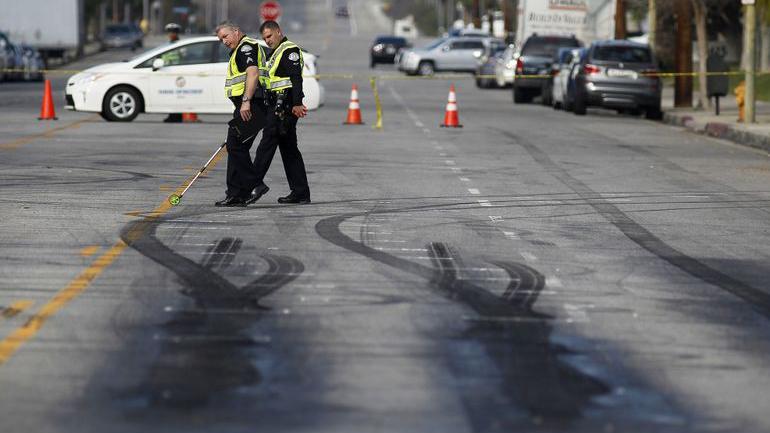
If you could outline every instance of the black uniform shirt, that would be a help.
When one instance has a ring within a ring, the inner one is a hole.
[[[239,47],[235,57],[235,61],[238,71],[244,72],[249,67],[253,66],[258,68],[258,43],[243,42],[240,47]],[[264,98],[264,91],[257,81],[257,88],[253,95],[253,98]],[[241,96],[231,98],[236,105],[240,105]],[[229,53],[232,57],[233,50]]]
[[[289,77],[292,83],[292,87],[289,92],[289,100],[292,106],[297,106],[302,105],[304,94],[302,90],[302,77],[303,69],[300,60],[300,49],[298,47],[286,49],[283,53],[275,74],[280,77]],[[286,36],[281,42],[286,41]]]

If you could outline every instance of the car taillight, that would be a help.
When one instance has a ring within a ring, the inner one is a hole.
[[[517,58],[516,69],[516,73],[518,74],[522,74],[523,72],[524,64],[520,57],[518,60]]]
[[[590,64],[586,64],[583,69],[584,69],[585,74],[589,75],[596,74],[600,74],[601,72],[601,68],[597,66]]]

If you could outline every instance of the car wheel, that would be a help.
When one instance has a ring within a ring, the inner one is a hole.
[[[433,75],[435,71],[434,66],[432,62],[424,61],[419,63],[418,70],[418,74],[424,76],[428,76]]]
[[[579,115],[586,115],[586,104],[585,97],[579,92],[577,90],[574,96],[573,106],[572,106],[574,114]]]
[[[560,102],[553,102],[552,106],[554,110],[558,110],[562,109],[562,103]]]
[[[116,121],[129,122],[135,119],[141,110],[142,101],[139,93],[135,90],[129,87],[117,87],[110,90],[106,95],[103,102],[102,111],[102,117],[109,121]]]
[[[551,90],[546,86],[545,85],[541,91],[541,101],[542,105],[548,106],[552,105]]]
[[[376,63],[373,59],[371,60],[370,61],[370,68],[375,68],[376,64]]]
[[[645,118],[646,118],[650,120],[660,120],[663,118],[663,114],[659,106],[654,106],[656,107],[648,107],[645,112]]]
[[[524,90],[519,88],[514,85],[513,90],[513,97],[514,103],[519,104],[525,103],[529,102],[527,96],[528,96],[524,91]]]

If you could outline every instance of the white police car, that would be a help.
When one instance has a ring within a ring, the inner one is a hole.
[[[224,84],[230,51],[214,35],[181,40],[171,45],[165,45],[146,52],[126,62],[101,64],[69,77],[65,91],[66,108],[74,111],[97,112],[108,121],[131,121],[140,113],[178,113],[187,112],[203,114],[232,113],[234,106],[224,95]],[[311,110],[319,107],[324,102],[324,88],[314,76],[316,72],[314,55],[303,51],[304,64],[303,79],[304,104]]]

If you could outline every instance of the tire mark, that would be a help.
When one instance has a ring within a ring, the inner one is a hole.
[[[255,348],[264,343],[249,331],[263,315],[265,308],[257,308],[259,300],[289,283],[304,271],[302,263],[291,257],[266,254],[259,255],[268,265],[267,271],[243,287],[237,287],[216,273],[215,269],[226,269],[243,243],[240,239],[228,238],[221,239],[205,254],[199,264],[175,252],[156,237],[156,231],[164,221],[147,218],[127,225],[120,234],[123,241],[141,254],[165,267],[175,274],[184,287],[182,293],[195,301],[196,309],[172,310],[172,317],[161,326],[154,338],[159,344],[159,350],[145,377],[138,386],[124,392],[119,401],[126,403],[130,412],[156,411],[170,408],[187,409],[206,406],[225,392],[238,388],[257,384],[263,376],[254,365]]]
[[[570,175],[550,158],[546,153],[533,144],[524,139],[509,132],[500,130],[501,134],[524,148],[537,163],[563,184],[583,198],[599,214],[616,227],[628,238],[647,251],[692,276],[709,284],[716,286],[748,303],[755,311],[766,318],[770,318],[770,294],[765,292],[706,265],[702,262],[683,253],[669,245],[631,218],[616,206],[601,197],[584,183]]]
[[[426,245],[433,267],[424,266],[369,247],[346,236],[339,227],[342,223],[351,218],[380,213],[391,213],[386,210],[372,212],[353,213],[321,219],[316,225],[317,234],[331,243],[376,261],[422,277],[453,299],[464,303],[482,316],[466,333],[467,339],[481,342],[504,376],[504,392],[531,414],[560,422],[580,417],[593,396],[609,392],[609,387],[600,381],[581,372],[562,361],[559,356],[570,352],[562,346],[550,342],[552,328],[548,321],[549,317],[531,310],[545,283],[544,277],[534,269],[517,263],[499,262],[511,277],[511,286],[506,290],[507,298],[499,297],[481,287],[460,278],[461,258],[446,244],[436,242]],[[472,417],[477,426],[491,422],[490,417],[482,415]],[[513,343],[515,350],[510,350]]]
[[[503,392],[529,412],[531,416],[541,418],[550,423],[558,424],[581,417],[593,397],[610,392],[610,388],[601,381],[564,362],[560,356],[572,352],[551,341],[552,327],[549,322],[550,317],[533,311],[532,307],[545,285],[545,277],[534,269],[518,263],[500,261],[492,262],[508,272],[511,282],[505,291],[506,296],[481,299],[475,296],[469,283],[461,278],[462,261],[456,251],[442,243],[430,243],[427,249],[437,269],[433,281],[439,288],[453,295],[453,299],[460,300],[482,314],[482,320],[476,322],[466,333],[467,338],[480,342],[503,376]],[[474,417],[474,424],[489,423],[484,417]]]

